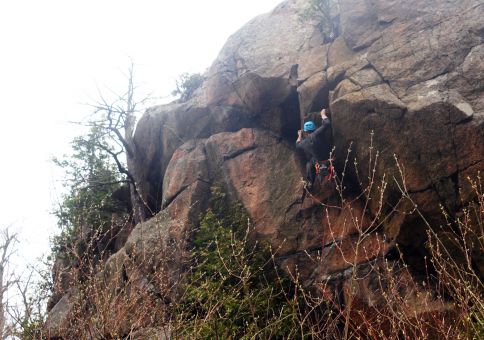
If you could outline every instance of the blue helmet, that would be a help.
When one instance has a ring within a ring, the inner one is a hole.
[[[304,124],[304,132],[311,132],[315,130],[316,128],[316,126],[314,122],[313,121],[309,121]]]

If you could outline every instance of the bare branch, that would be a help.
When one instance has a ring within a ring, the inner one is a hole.
[[[5,301],[5,294],[10,287],[18,280],[13,273],[8,273],[7,270],[9,264],[11,256],[15,253],[15,245],[18,241],[17,233],[11,233],[8,227],[0,231],[0,302],[0,335],[3,339],[6,334],[6,311],[7,301]]]

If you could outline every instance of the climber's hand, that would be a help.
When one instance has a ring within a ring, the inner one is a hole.
[[[298,130],[298,137],[301,138],[302,138],[302,130]]]
[[[321,112],[321,118],[324,119],[328,118],[326,114],[326,109],[322,109]]]

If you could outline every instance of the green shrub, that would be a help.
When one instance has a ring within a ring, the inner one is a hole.
[[[337,37],[338,33],[338,25],[339,2],[334,0],[309,0],[307,6],[304,10],[300,15],[300,19],[304,22],[309,21],[313,21],[317,22],[317,26],[321,33],[323,34],[325,42],[331,42]]]
[[[172,91],[172,95],[175,96],[180,95],[180,99],[183,101],[190,99],[195,91],[201,86],[204,80],[204,76],[198,73],[191,74],[187,73],[183,73],[180,77],[176,82],[176,90]]]
[[[220,339],[272,338],[293,337],[299,332],[301,327],[298,321],[297,305],[298,301],[290,298],[290,282],[279,275],[273,263],[270,248],[266,245],[252,241],[250,223],[247,215],[241,205],[227,203],[226,195],[218,188],[214,188],[213,193],[212,207],[202,216],[199,229],[195,233],[193,241],[191,272],[181,300],[175,313],[178,318],[174,337],[187,338]]]

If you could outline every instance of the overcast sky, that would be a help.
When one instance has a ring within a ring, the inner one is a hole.
[[[134,61],[137,80],[145,90],[160,98],[168,96],[173,89],[177,76],[184,72],[203,72],[208,68],[229,36],[250,19],[275,7],[282,0],[187,0],[183,1],[117,0],[1,0],[0,5],[0,83],[1,115],[0,154],[1,159],[0,176],[2,183],[0,194],[1,213],[0,228],[10,225],[21,233],[19,256],[31,260],[48,251],[48,239],[57,229],[55,220],[49,213],[56,199],[60,179],[49,159],[54,155],[58,156],[69,152],[69,141],[77,134],[76,127],[69,123],[89,114],[89,109],[85,104],[95,98],[97,88],[125,89],[121,71],[126,70],[130,58]]]

